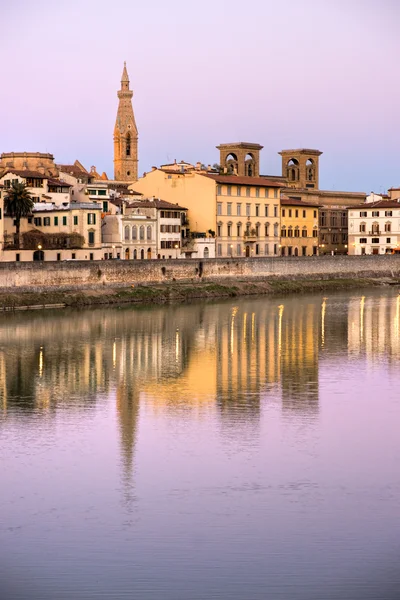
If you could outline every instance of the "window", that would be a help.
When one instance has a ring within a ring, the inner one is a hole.
[[[372,211],[372,217],[379,217],[379,211]]]
[[[293,237],[293,228],[290,226],[288,229],[288,237]]]
[[[367,238],[360,238],[360,244],[366,244],[367,242]]]
[[[89,225],[93,225],[96,224],[96,214],[94,213],[88,213],[88,219],[87,221]]]
[[[274,246],[274,255],[277,255],[278,253],[278,244],[275,243]]]
[[[255,247],[255,254],[258,255],[259,255],[259,244],[256,244]]]
[[[278,196],[278,190],[276,189],[274,189],[274,198],[277,198]]]
[[[222,226],[223,225],[219,224],[217,226],[217,236],[220,237],[221,237],[222,233]]]
[[[250,216],[251,214],[251,206],[250,204],[246,204],[246,216]]]
[[[359,230],[361,233],[365,233],[366,231],[366,225],[365,223],[361,223],[359,229]]]
[[[94,259],[94,254],[92,253],[89,254],[89,258],[92,262]]]
[[[16,253],[16,262],[20,262],[20,253]]]
[[[88,234],[88,241],[89,245],[94,245],[95,241],[95,232],[93,231],[89,231]]]
[[[321,227],[325,227],[327,224],[327,214],[325,211],[321,211],[320,214],[320,225]]]
[[[257,223],[255,228],[256,230],[256,236],[259,237],[260,225],[261,224]]]
[[[295,217],[298,218],[298,209],[296,209],[295,212]]]
[[[276,205],[274,205],[274,217],[278,217],[278,206]]]
[[[241,256],[241,244],[237,244],[237,256]]]
[[[367,211],[360,211],[360,217],[363,218],[367,217]]]
[[[152,240],[152,230],[151,226],[147,226],[147,240],[150,241]],[[180,226],[176,226],[178,230],[177,232],[179,233]]]
[[[371,240],[373,244],[379,244],[379,237],[377,238],[372,238],[372,240]]]
[[[241,224],[237,224],[237,237],[240,237],[241,235]]]
[[[255,210],[255,216],[258,217],[259,215],[259,213],[260,205],[256,205]]]
[[[282,217],[285,217],[286,213],[286,210],[284,209],[282,209]]]
[[[228,224],[227,227],[227,236],[230,237],[231,237],[231,231],[232,227],[231,224]]]
[[[107,190],[98,190],[98,195],[101,196],[106,196],[107,192]]]
[[[37,226],[41,226],[42,224],[42,219],[41,217],[38,217],[34,218],[34,225]]]
[[[246,189],[246,196],[249,197],[250,197],[251,193],[251,190],[248,186]]]
[[[258,188],[257,187],[255,191],[255,195],[258,199],[260,196],[260,189]]]
[[[237,196],[241,196],[241,187],[239,186],[237,186]]]
[[[286,228],[284,225],[281,230],[281,237],[287,237],[287,233]]]
[[[394,216],[392,214],[392,210],[388,211],[385,211],[385,215],[386,217],[390,217]]]
[[[222,244],[217,244],[217,254],[218,256],[222,256]]]
[[[130,228],[129,226],[125,226],[124,231],[124,240],[127,241],[130,239]]]
[[[67,225],[67,218],[68,217],[64,216],[62,218],[62,225],[65,226]]]
[[[265,198],[268,198],[269,196],[269,189],[267,188],[265,188]]]
[[[314,210],[313,213],[313,217],[316,218],[317,218],[317,210]]]
[[[317,228],[313,228],[313,238],[317,238],[318,236],[318,232]]]
[[[333,244],[337,244],[338,242],[338,234],[336,233],[332,233],[332,242]]]
[[[306,246],[302,246],[302,256],[307,256],[307,248]]]
[[[269,237],[269,223],[265,223],[265,237]]]
[[[43,221],[43,225],[46,226],[50,226],[50,217],[44,217]]]
[[[304,228],[302,230],[302,237],[305,238],[307,237],[307,230],[308,229]]]
[[[137,240],[137,226],[135,225],[133,226],[132,227],[132,240]]]
[[[58,226],[58,216],[55,216],[54,219],[54,226]]]
[[[231,189],[232,189],[230,185],[228,185],[227,188],[227,195],[230,196],[231,196]]]
[[[90,189],[88,191],[90,196],[91,195],[96,195],[97,193],[97,191],[95,190]]]
[[[57,261],[60,261],[61,259],[61,253],[57,253]]]
[[[306,210],[303,210],[303,218],[306,218]]]
[[[222,203],[218,203],[217,206],[217,215],[222,215]]]
[[[144,240],[145,238],[145,232],[143,224],[141,227],[140,225],[139,234],[139,238],[140,240]]]
[[[300,237],[300,232],[299,227],[296,227],[294,231],[294,237],[298,237],[296,238]]]
[[[232,215],[232,203],[228,202],[227,205],[227,214],[228,216]]]
[[[385,232],[391,232],[391,223],[389,222],[390,223],[385,223]]]
[[[221,195],[222,194],[222,190],[221,185],[218,185],[217,188],[217,195]]]
[[[239,202],[237,205],[237,216],[241,216],[241,205]]]
[[[76,259],[76,253],[72,253],[71,257],[73,260]]]
[[[108,201],[103,201],[103,212],[106,213],[108,212]]]
[[[386,243],[389,244],[391,243],[391,238],[386,238]]]
[[[73,219],[73,221],[74,225],[78,225],[78,216],[74,216]]]
[[[126,156],[128,156],[128,158],[131,154],[131,136],[129,131],[126,136]]]
[[[269,209],[268,205],[265,205],[265,217],[268,217]]]
[[[289,209],[288,212],[288,217],[290,217],[291,219],[292,215],[292,209]]]
[[[279,233],[279,227],[278,223],[275,223],[274,226],[274,237],[278,237]]]

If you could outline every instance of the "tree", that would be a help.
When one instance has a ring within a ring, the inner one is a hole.
[[[34,204],[30,193],[25,184],[20,182],[14,182],[4,198],[5,213],[10,217],[14,218],[16,229],[16,235],[19,245],[20,233],[20,224],[21,218],[29,216],[32,212]]]

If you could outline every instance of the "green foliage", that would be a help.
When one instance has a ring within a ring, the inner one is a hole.
[[[30,193],[25,184],[18,182],[14,182],[4,198],[5,213],[9,216],[15,219],[17,237],[19,235],[21,218],[29,216],[32,212],[34,204]]]
[[[77,232],[69,233],[64,233],[60,232],[56,233],[45,233],[35,229],[22,234],[23,244],[24,249],[29,249],[36,250],[39,244],[42,246],[43,250],[48,249],[78,249],[83,247],[85,240],[83,236]]]

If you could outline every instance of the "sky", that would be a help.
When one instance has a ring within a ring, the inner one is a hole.
[[[139,135],[139,173],[175,159],[212,164],[219,161],[217,144],[243,140],[262,144],[261,165],[262,174],[281,175],[280,150],[288,148],[316,148],[324,152],[320,159],[320,188],[325,189],[380,192],[400,184],[397,149],[400,132],[399,24],[400,4],[399,0],[284,0],[208,0],[180,2],[161,0],[57,0],[14,0],[2,6],[2,31],[0,42],[2,60],[0,152],[23,151],[51,152],[59,163],[69,163],[78,158],[88,169],[93,166],[113,177],[113,134],[123,62],[127,62]]]

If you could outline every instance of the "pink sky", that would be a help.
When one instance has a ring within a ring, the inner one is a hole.
[[[320,186],[326,189],[342,189],[378,192],[400,184],[396,144],[400,136],[399,69],[400,39],[396,27],[400,20],[400,3],[396,0],[254,0],[250,4],[239,0],[204,0],[200,2],[170,3],[163,0],[132,1],[72,0],[55,3],[48,0],[14,0],[2,9],[2,33],[0,40],[2,63],[0,151],[51,151],[58,162],[69,162],[79,158],[88,169],[91,165],[113,177],[113,130],[117,106],[116,93],[125,59],[134,93],[133,103],[139,130],[139,173],[174,159],[210,163],[218,162],[217,144],[232,141],[249,141],[263,144],[262,173],[280,174],[279,149],[307,147],[322,149]]]

